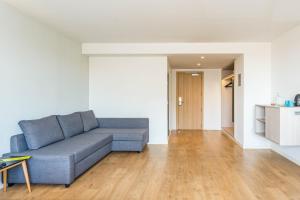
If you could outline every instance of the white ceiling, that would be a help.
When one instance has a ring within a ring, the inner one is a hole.
[[[83,42],[269,42],[277,36],[286,31],[299,24],[300,20],[300,0],[4,0],[9,4],[66,34]]]
[[[200,54],[202,55],[196,54],[190,54],[186,55],[182,54],[177,54],[179,55],[168,55],[168,59],[170,64],[172,68],[177,69],[196,69],[200,68],[205,69],[232,68],[234,60],[239,55],[235,54]],[[200,66],[198,65],[196,64],[200,64]]]

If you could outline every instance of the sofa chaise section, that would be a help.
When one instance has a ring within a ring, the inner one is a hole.
[[[133,151],[142,152],[149,139],[149,118],[98,118],[99,128],[94,129],[89,132],[91,133],[103,135],[101,134],[111,134],[113,137],[112,147],[112,151]]]

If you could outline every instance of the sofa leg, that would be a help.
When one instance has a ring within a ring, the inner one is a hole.
[[[8,183],[7,186],[10,187],[14,186],[16,184],[12,183]]]
[[[70,186],[70,184],[65,184],[65,188],[69,188]]]

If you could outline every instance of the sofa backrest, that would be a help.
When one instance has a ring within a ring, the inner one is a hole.
[[[62,129],[64,134],[65,138],[70,138],[70,137],[78,135],[84,132],[84,128],[80,113],[76,112],[78,113],[74,113],[67,115],[58,115],[57,118]]]
[[[149,129],[149,119],[147,118],[97,118],[100,128],[144,128]]]
[[[24,134],[13,135],[10,139],[10,149],[12,153],[20,153],[26,151],[30,149],[37,149],[41,147],[46,146],[50,144],[79,134],[84,132],[84,125],[82,117],[84,117],[85,122],[91,124],[89,118],[91,118],[90,115],[94,115],[93,111],[88,111],[82,112],[78,112],[68,115],[54,115],[35,120],[23,120],[19,122],[19,124]],[[99,127],[98,122],[94,116],[94,120],[97,122],[95,126]],[[93,128],[92,126],[88,128]]]
[[[88,111],[80,112],[81,118],[83,123],[84,129],[85,133],[86,132],[99,127],[99,125],[94,113],[92,110],[90,110]]]
[[[19,122],[19,126],[20,126],[25,136],[26,141],[29,149],[38,149],[40,148],[59,141],[64,139],[64,137],[63,133],[56,116],[52,115],[52,116],[45,117],[40,119],[32,120],[23,120]]]

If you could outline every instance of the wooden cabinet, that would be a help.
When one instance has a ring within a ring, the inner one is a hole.
[[[256,129],[260,129],[260,134],[270,140],[280,145],[287,146],[296,146],[300,145],[300,107],[287,107],[265,106],[256,106],[256,122]],[[259,113],[264,113],[264,119],[263,119]],[[261,134],[262,130],[264,130],[264,134]]]
[[[280,131],[281,133],[280,126],[281,128],[280,121],[280,108],[266,107],[265,110],[265,125],[265,136],[266,138],[271,140],[276,143],[280,143]]]

